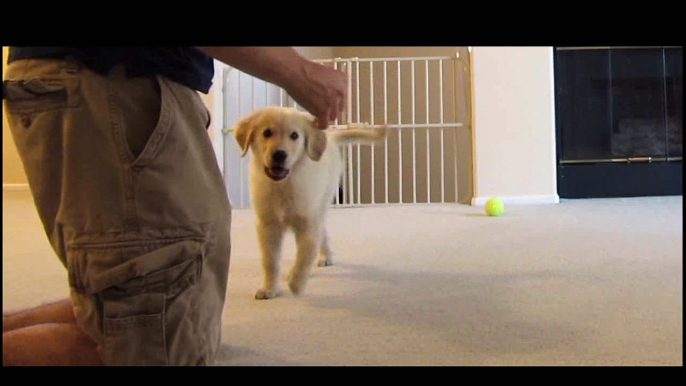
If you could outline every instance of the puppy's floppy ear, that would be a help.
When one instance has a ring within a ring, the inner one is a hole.
[[[312,128],[308,133],[306,141],[307,141],[306,148],[307,153],[310,158],[315,161],[319,161],[321,158],[326,148],[327,144],[327,137],[324,131],[317,128]]]
[[[256,118],[256,114],[252,114],[240,120],[235,127],[234,134],[235,138],[241,149],[241,157],[245,156],[252,142],[254,135],[253,136]]]
[[[307,155],[314,161],[319,161],[321,158],[327,146],[327,137],[325,131],[318,129],[315,118],[309,115],[303,115],[303,119],[305,120],[305,143]]]

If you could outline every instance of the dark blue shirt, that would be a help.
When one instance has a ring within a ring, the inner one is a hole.
[[[123,64],[126,68],[127,76],[132,77],[161,75],[195,90],[208,94],[214,73],[213,58],[203,51],[195,47],[10,47],[8,63],[16,60],[27,59],[65,58],[70,57],[81,62],[95,72],[105,75],[116,65]]]

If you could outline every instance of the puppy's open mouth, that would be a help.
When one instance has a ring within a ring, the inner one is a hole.
[[[287,177],[290,171],[288,169],[278,166],[273,166],[269,167],[265,167],[265,173],[266,173],[268,177],[275,181],[278,181],[283,179]]]

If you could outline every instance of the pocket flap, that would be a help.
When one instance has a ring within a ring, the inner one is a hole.
[[[62,92],[66,92],[66,87],[65,82],[57,79],[49,79],[31,78],[33,79],[19,81],[5,80],[3,83],[3,98],[11,101],[18,100],[23,100],[34,99],[39,96],[47,94]]]
[[[75,107],[79,105],[80,101],[79,90],[79,78],[64,79],[60,78],[32,78],[24,80],[3,80],[3,100],[7,101],[6,107],[9,112],[14,113],[35,113],[58,109]]]
[[[121,290],[134,289],[138,291],[158,286],[168,288],[184,276],[199,276],[201,266],[198,262],[202,255],[202,242],[195,239],[177,241],[164,245],[152,241],[121,242],[112,244],[96,245],[84,245],[70,248],[67,254],[67,259],[70,285],[77,291],[88,294],[98,293],[111,287],[120,287]]]

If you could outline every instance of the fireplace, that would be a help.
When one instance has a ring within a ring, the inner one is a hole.
[[[682,194],[683,92],[682,47],[556,47],[555,54],[558,184],[560,198],[618,197]]]

